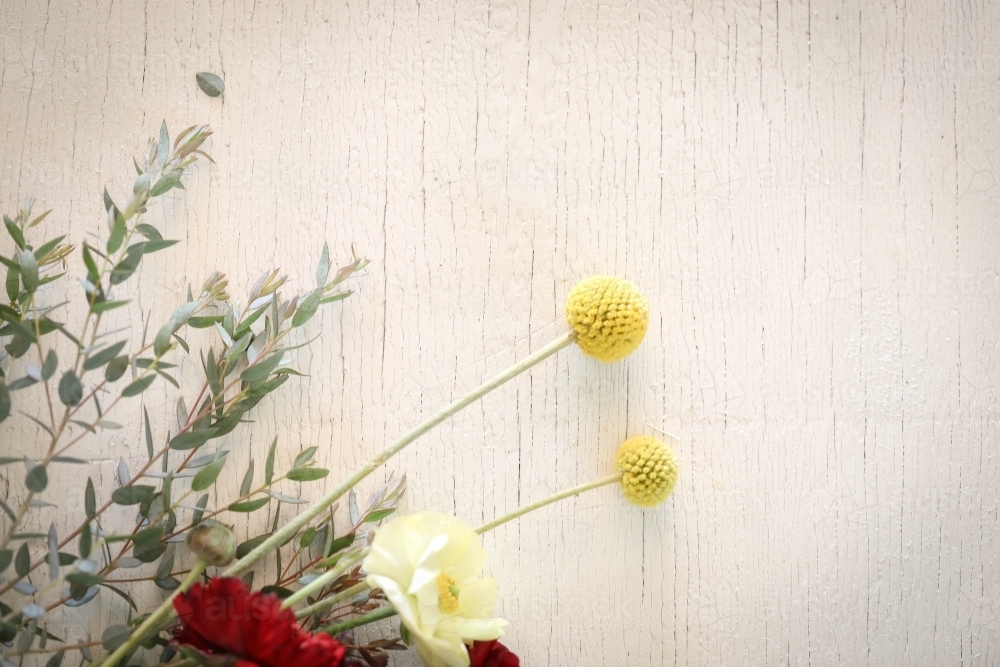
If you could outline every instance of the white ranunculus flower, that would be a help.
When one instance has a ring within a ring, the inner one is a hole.
[[[497,583],[491,578],[476,578],[485,563],[485,554],[477,534],[455,517],[430,512],[396,518],[377,530],[369,554],[363,562],[368,584],[382,589],[416,643],[420,656],[429,667],[467,667],[470,662],[466,646],[476,640],[487,641],[500,638],[508,621],[491,618],[497,598]]]

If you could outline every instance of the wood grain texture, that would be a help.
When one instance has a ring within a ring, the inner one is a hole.
[[[0,206],[9,214],[26,195],[55,210],[48,227],[78,243],[101,224],[99,192],[123,193],[131,181],[130,159],[165,118],[172,129],[209,121],[216,165],[203,167],[151,214],[153,223],[185,244],[153,258],[122,292],[136,308],[111,318],[121,325],[163,321],[187,289],[217,267],[242,287],[272,266],[284,267],[296,288],[307,288],[324,238],[337,261],[349,259],[351,244],[373,261],[352,297],[307,327],[320,340],[296,359],[311,377],[290,382],[227,441],[235,456],[218,493],[236,496],[242,470],[278,435],[285,466],[301,448],[318,444],[322,463],[341,473],[353,469],[418,420],[563,332],[562,301],[575,281],[595,273],[619,274],[640,284],[654,305],[650,332],[637,353],[620,364],[602,365],[570,349],[510,383],[413,445],[358,491],[363,496],[391,473],[409,475],[405,509],[452,512],[475,526],[529,501],[608,473],[615,448],[630,434],[672,434],[684,472],[667,505],[642,512],[607,488],[552,506],[486,536],[490,572],[501,584],[499,613],[511,621],[507,642],[527,665],[994,665],[1000,663],[1000,595],[997,427],[1000,159],[1000,9],[995,3],[850,0],[559,2],[291,2],[6,0],[0,7]],[[115,420],[129,425],[88,445],[95,477],[109,493],[119,455],[136,464],[144,458],[135,400]],[[77,640],[123,606],[107,597],[66,617],[65,633]],[[144,399],[160,440],[173,425],[173,394],[161,387]],[[37,442],[37,429],[23,420],[3,425],[4,449]],[[194,84],[203,69],[225,78],[224,97],[210,100]],[[37,522],[69,529],[82,511],[72,504],[67,512],[38,511]],[[5,467],[2,492],[17,500],[20,482]],[[196,360],[182,374],[193,383]]]

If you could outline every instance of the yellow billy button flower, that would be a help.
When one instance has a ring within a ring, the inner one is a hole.
[[[568,324],[576,333],[578,346],[587,355],[604,362],[617,361],[632,353],[640,344],[647,330],[649,322],[649,303],[636,286],[627,281],[612,276],[594,276],[578,283],[571,292],[566,302],[565,313]]]
[[[620,447],[615,456],[616,470],[622,474],[621,488],[627,500],[637,505],[644,506],[654,506],[664,501],[674,490],[678,477],[679,468],[678,461],[673,451],[664,442],[649,436],[639,435],[626,440]]]
[[[499,638],[507,621],[492,618],[497,596],[497,584],[492,578],[477,578],[485,562],[485,554],[477,534],[455,517],[429,512],[423,512],[410,516],[396,518],[377,530],[369,553],[362,563],[369,586],[381,588],[415,642],[421,658],[428,667],[468,667],[470,661],[466,646],[476,640],[487,641]]]

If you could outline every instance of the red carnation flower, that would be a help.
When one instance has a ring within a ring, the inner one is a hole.
[[[176,642],[197,652],[209,662],[229,667],[339,667],[346,649],[328,634],[309,634],[300,627],[290,609],[282,610],[280,598],[251,591],[241,580],[233,578],[214,578],[206,585],[195,583],[187,593],[175,597],[174,606],[182,624],[173,632]]]
[[[520,662],[517,656],[496,640],[490,641],[476,641],[468,650],[470,658],[470,667],[520,667]]]

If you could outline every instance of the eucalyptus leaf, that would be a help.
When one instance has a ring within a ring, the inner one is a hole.
[[[27,543],[23,543],[18,550],[14,561],[15,565],[15,571],[19,578],[27,575],[30,568],[30,554]]]
[[[246,471],[241,484],[240,493],[240,497],[245,496],[250,493],[252,486],[254,471],[255,468],[253,459],[251,459],[247,471]]]
[[[241,380],[251,383],[261,381],[267,379],[268,375],[280,364],[283,354],[280,350],[261,361],[257,362],[253,365],[246,368],[241,374]]]
[[[298,306],[292,318],[292,326],[297,327],[301,326],[311,319],[320,305],[320,301],[322,297],[322,288],[317,288],[309,293]]]
[[[105,377],[108,382],[114,382],[121,378],[129,367],[129,360],[127,356],[123,355],[113,358],[108,364],[105,370]]]
[[[113,625],[104,630],[102,634],[102,644],[104,649],[110,652],[115,650],[125,642],[131,633],[130,627],[123,625]]]
[[[328,244],[324,242],[320,260],[317,269],[317,287],[320,288],[324,287],[329,275],[330,267],[330,256]]]
[[[195,313],[198,307],[198,302],[192,301],[183,304],[175,310],[167,322],[161,327],[154,340],[154,352],[157,357],[162,356],[169,348],[171,336],[182,327],[187,320]]]
[[[28,489],[33,492],[38,493],[42,491],[47,487],[48,479],[45,466],[37,465],[30,469],[26,477],[25,483]]]
[[[299,453],[294,460],[292,467],[297,468],[303,467],[312,461],[314,456],[318,449],[316,446],[312,446]]]
[[[93,370],[102,367],[113,359],[124,347],[127,341],[120,341],[103,349],[87,358],[83,365],[85,371]]]
[[[71,598],[64,603],[68,607],[77,607],[85,605],[96,597],[100,590],[99,586],[95,585],[87,588],[84,594],[79,599]]]
[[[208,428],[189,432],[175,437],[169,442],[169,448],[177,450],[189,450],[200,446],[216,435],[216,429],[212,428]]]
[[[135,380],[124,388],[121,395],[124,397],[131,397],[140,394],[148,388],[157,377],[156,373],[150,373]]]
[[[271,536],[271,533],[267,533],[250,539],[238,545],[236,552],[236,558],[242,558],[262,543]]]
[[[167,545],[159,542],[148,545],[135,545],[132,552],[134,557],[145,563],[150,563],[155,561],[160,558],[167,549]]]
[[[290,470],[286,475],[288,479],[299,482],[312,481],[322,479],[328,476],[330,471],[326,469],[313,467],[308,467],[304,468],[298,468]]]
[[[49,567],[49,576],[50,580],[56,580],[59,576],[59,570],[60,566],[58,550],[58,537],[55,525],[52,522],[48,531],[47,540],[47,544],[49,551],[47,556],[47,560]]]
[[[225,84],[221,78],[214,74],[209,72],[200,72],[196,74],[196,80],[200,89],[207,95],[211,97],[218,97],[225,89]]]
[[[265,506],[270,501],[270,497],[265,497],[254,500],[241,502],[231,504],[228,508],[230,511],[244,513],[252,512]]]
[[[127,487],[116,488],[112,494],[112,499],[116,504],[123,505],[137,505],[152,499],[155,490],[153,486],[143,485],[135,485]]]
[[[19,253],[19,261],[21,277],[25,288],[29,294],[33,293],[39,285],[39,281],[38,264],[34,254],[31,250],[26,249]]]
[[[277,437],[276,435],[270,446],[265,464],[265,484],[270,485],[272,481],[273,477],[275,457],[277,441]]]
[[[195,491],[202,491],[208,488],[214,483],[224,466],[227,458],[223,456],[214,461],[207,466],[198,471],[193,480],[190,488]]]
[[[57,369],[58,364],[58,360],[55,350],[50,349],[47,354],[41,370],[41,380],[49,380],[54,374]]]
[[[85,490],[85,498],[84,502],[86,515],[91,520],[95,518],[96,514],[96,504],[95,489],[91,478],[89,476]]]
[[[75,406],[82,400],[84,389],[82,384],[71,369],[63,374],[59,384],[58,391],[61,402],[67,406]]]

